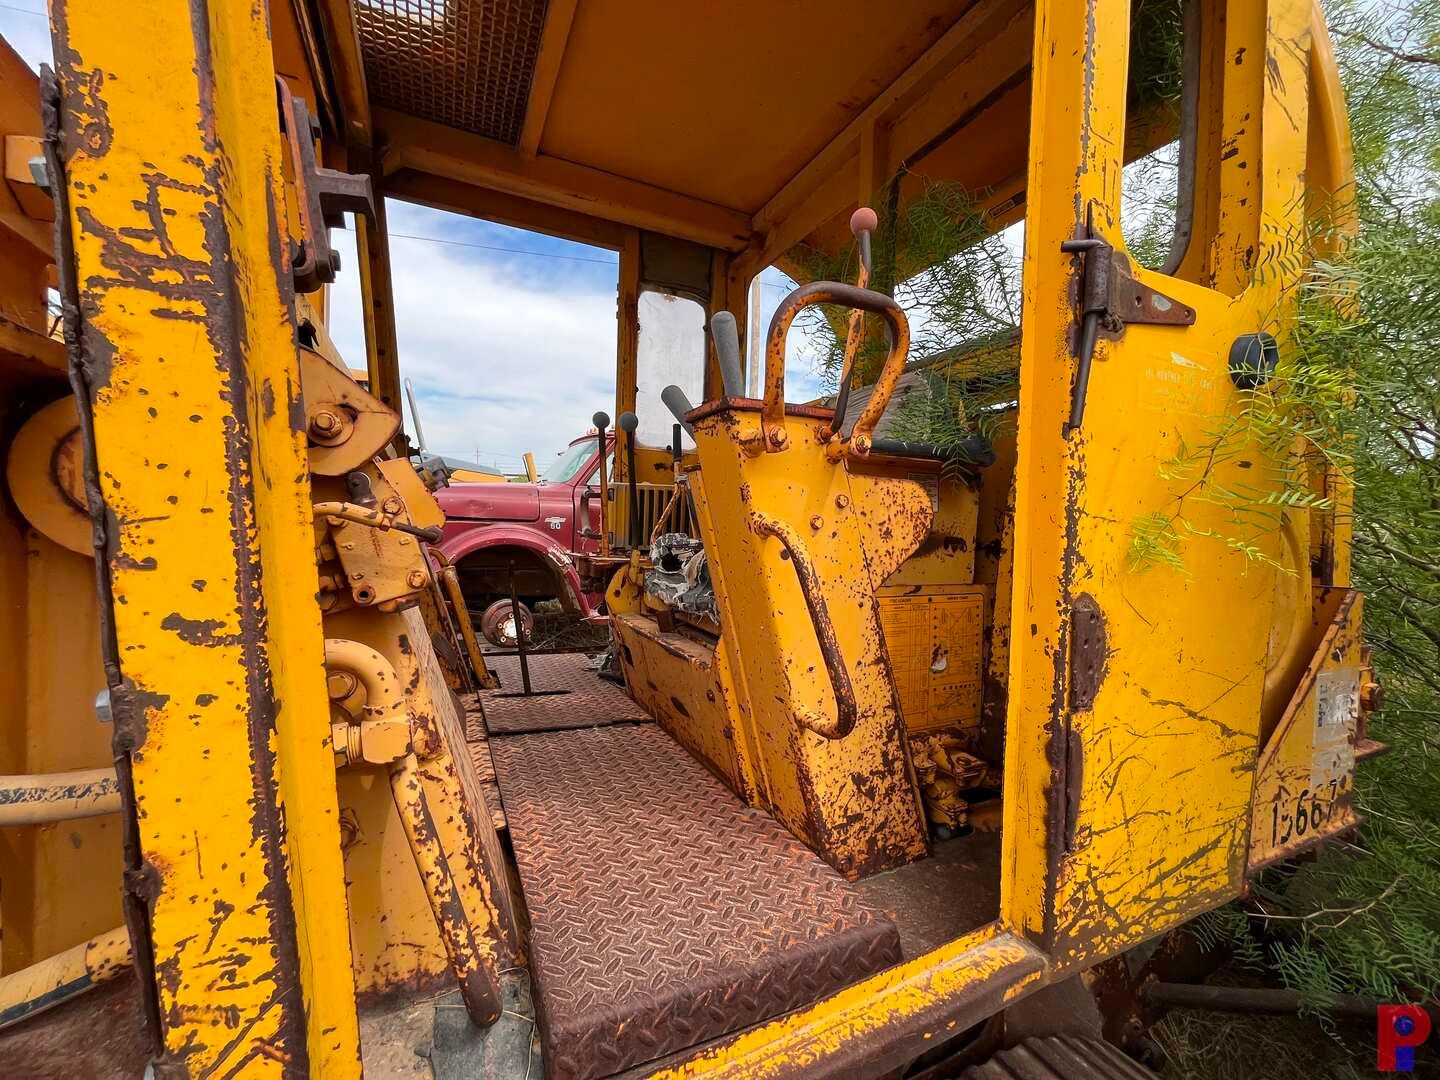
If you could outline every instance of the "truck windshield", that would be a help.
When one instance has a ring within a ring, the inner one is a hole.
[[[571,444],[541,477],[542,482],[564,483],[574,478],[582,469],[595,452],[595,443],[592,438]]]

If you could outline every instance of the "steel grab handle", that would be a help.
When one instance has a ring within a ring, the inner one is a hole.
[[[853,451],[863,456],[868,453],[873,430],[881,417],[903,372],[909,345],[908,321],[903,311],[891,297],[875,291],[838,282],[816,281],[792,291],[777,308],[767,333],[765,379],[766,384],[761,423],[767,450],[782,450],[786,441],[783,427],[784,411],[784,373],[786,340],[791,324],[802,309],[817,304],[833,304],[881,315],[890,334],[890,349],[869,401],[853,428],[850,441]]]
[[[803,727],[827,739],[841,739],[853,731],[857,718],[857,707],[847,668],[842,657],[818,576],[800,537],[789,525],[771,518],[757,511],[751,511],[750,516],[751,529],[760,535],[773,537],[781,543],[795,568],[799,585],[810,616],[836,701],[836,715],[834,721],[824,720],[797,712],[797,719]]]

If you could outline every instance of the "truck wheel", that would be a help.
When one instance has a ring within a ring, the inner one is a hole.
[[[511,600],[496,600],[486,608],[482,614],[480,627],[482,635],[491,643],[500,647],[513,647],[517,645],[515,621]],[[524,640],[529,644],[533,639],[533,616],[524,604],[519,604],[519,612]]]

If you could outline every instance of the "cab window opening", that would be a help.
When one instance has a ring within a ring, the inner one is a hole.
[[[1131,11],[1131,60],[1128,72],[1126,109],[1127,127],[1126,163],[1122,171],[1121,230],[1130,255],[1140,266],[1173,276],[1187,256],[1193,231],[1195,158],[1198,123],[1199,33],[1199,0],[1133,0]]]

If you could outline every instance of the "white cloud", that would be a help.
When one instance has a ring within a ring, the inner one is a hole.
[[[534,450],[542,470],[548,458],[587,428],[596,409],[613,415],[616,336],[616,268],[433,243],[398,237],[398,233],[605,260],[615,258],[607,252],[393,201],[387,203],[401,372],[415,383],[427,444],[432,451],[475,460],[518,472],[523,451]],[[345,267],[332,293],[331,334],[351,364],[363,367],[364,349],[353,234],[337,231],[332,235]],[[814,363],[821,350],[799,326],[791,333],[787,351],[787,400],[808,401],[826,392]],[[762,294],[762,333],[777,303],[794,284],[778,271],[770,270]]]
[[[531,259],[539,268],[520,267],[520,259],[395,237],[391,243],[394,298],[402,375],[413,381],[430,450],[474,460],[478,448],[481,461],[517,471],[522,452],[534,451],[541,465],[587,427],[595,410],[613,411],[616,324],[613,270],[608,289],[596,287],[594,279],[606,273],[577,276],[552,265],[557,259]],[[349,362],[362,367],[365,354],[358,293],[358,273],[343,271],[332,294],[332,335]],[[397,207],[392,210],[392,232],[413,231],[397,224],[417,210],[431,217],[412,230],[427,237],[453,235],[453,219],[433,211]],[[350,237],[335,234],[346,269],[356,266]]]
[[[542,470],[553,454],[586,429],[595,410],[613,413],[616,330],[614,253],[392,201],[389,218],[401,370],[414,383],[430,450],[474,460],[518,472],[523,452],[534,451]],[[353,232],[336,229],[332,238],[343,259],[342,274],[331,292],[331,333],[349,364],[364,367],[365,353]],[[51,58],[49,26],[40,0],[15,0],[0,12],[0,33],[33,69]],[[812,360],[818,353],[797,326],[787,349],[787,399],[808,401],[825,391]],[[451,246],[395,237],[395,232],[539,252],[554,258]],[[764,280],[783,287],[762,288],[762,329],[792,281],[771,269]],[[34,4],[33,13],[9,9]]]
[[[30,67],[37,70],[41,62],[51,63],[52,51],[48,20],[42,0],[16,0],[0,10],[0,34]],[[14,10],[23,6],[27,11]]]

